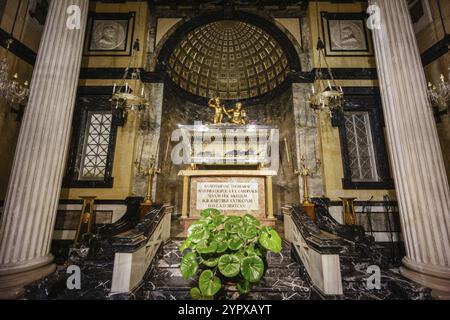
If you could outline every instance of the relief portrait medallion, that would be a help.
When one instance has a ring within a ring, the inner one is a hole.
[[[114,50],[126,50],[126,25],[127,21],[103,21],[99,20],[94,22],[92,38],[91,46],[91,50],[113,51]]]
[[[353,50],[364,51],[368,49],[366,42],[364,26],[362,21],[357,21],[333,20],[329,22],[330,26],[331,46],[332,50]]]

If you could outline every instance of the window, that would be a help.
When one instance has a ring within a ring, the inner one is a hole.
[[[379,93],[372,88],[345,88],[351,92],[357,92],[354,94],[347,94],[345,101],[344,111],[334,115],[332,124],[339,127],[342,157],[344,171],[343,184],[343,189],[394,189],[394,184],[390,174],[385,139],[382,109]],[[365,93],[359,95],[359,90]],[[371,92],[366,94],[366,91]]]
[[[63,184],[64,188],[113,188],[113,184],[114,180],[112,174],[115,150],[117,132],[117,128],[122,123],[117,115],[111,110],[110,95],[105,93],[113,90],[108,87],[80,87],[75,108],[72,128],[71,143],[68,158],[68,163],[66,173]]]
[[[113,116],[111,112],[88,112],[87,122],[84,141],[82,148],[83,152],[81,162],[81,167],[79,171],[79,180],[105,180],[109,147],[111,138],[112,120]]]
[[[345,128],[347,137],[348,151],[352,181],[379,181],[375,156],[375,154],[371,131],[369,113],[367,112],[346,112],[344,116],[345,122]]]
[[[426,0],[407,0],[414,28],[416,33],[420,32],[427,27],[433,22],[433,18],[428,1]]]

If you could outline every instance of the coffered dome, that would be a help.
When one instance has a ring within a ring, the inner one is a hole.
[[[284,82],[290,69],[288,59],[286,54],[278,42],[270,35],[258,27],[244,22],[231,20],[223,20],[210,23],[197,28],[187,34],[177,45],[169,57],[167,71],[173,82],[186,91],[195,95],[208,98],[218,95],[223,99],[245,99],[257,97],[271,91]]]

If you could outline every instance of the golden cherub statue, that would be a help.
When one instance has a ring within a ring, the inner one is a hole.
[[[234,109],[228,110],[224,109],[225,114],[230,118],[230,123],[237,125],[247,125],[247,122],[246,117],[247,117],[245,109],[243,108],[243,104],[239,102],[239,103],[236,104]]]
[[[221,101],[219,97],[217,97],[209,100],[208,105],[210,108],[214,108],[215,109],[215,113],[213,119],[213,123],[216,124],[221,124],[223,120],[223,116],[225,111],[225,108]]]

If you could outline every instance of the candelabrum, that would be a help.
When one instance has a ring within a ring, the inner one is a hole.
[[[314,82],[311,87],[311,91],[308,95],[308,101],[310,108],[316,111],[328,111],[332,118],[333,113],[342,110],[344,102],[344,93],[342,87],[337,85],[334,76],[325,56],[325,45],[322,39],[318,38],[317,48],[319,61],[314,80]],[[323,70],[326,70],[329,75],[325,75]],[[322,61],[324,62],[324,66],[322,66]]]
[[[302,176],[303,180],[303,201],[302,203],[304,206],[313,204],[312,203],[309,194],[309,186],[308,181],[309,177],[312,177],[318,173],[320,169],[322,164],[320,159],[316,159],[315,167],[310,169],[307,165],[305,156],[303,155],[301,159],[301,166],[299,170],[295,170],[294,173],[299,176]]]
[[[30,82],[26,81],[21,85],[18,80],[20,78],[16,72],[10,80],[10,74],[9,76],[10,68],[7,59],[8,53],[13,40],[9,39],[6,43],[7,54],[6,57],[0,60],[0,95],[5,99],[8,104],[13,105],[22,105],[26,103],[30,94],[29,83]]]
[[[83,239],[84,235],[91,234],[94,216],[94,202],[96,198],[95,196],[89,196],[87,197],[81,197],[83,200],[83,205],[80,218],[79,224],[76,235],[75,240],[75,246],[79,246]]]
[[[138,167],[138,172],[144,176],[147,177],[147,192],[144,200],[143,205],[153,205],[152,193],[153,191],[153,180],[155,176],[161,173],[161,169],[157,168],[157,165],[154,159],[152,159],[150,165],[144,170],[143,170]]]
[[[438,112],[448,110],[448,104],[450,100],[450,65],[449,67],[449,81],[446,81],[444,75],[441,73],[439,85],[435,85],[430,82],[428,84],[428,95],[430,100],[433,107],[438,108]]]
[[[341,197],[342,202],[343,206],[343,216],[344,224],[347,225],[356,225],[356,216],[355,207],[354,203],[357,198],[351,197]]]
[[[145,96],[145,88],[142,81],[140,68],[132,67],[134,65],[138,65],[138,55],[140,48],[139,39],[136,39],[133,48],[132,54],[130,59],[129,66],[125,69],[124,74],[119,84],[114,83],[111,101],[114,112],[119,112],[119,115],[123,121],[124,124],[128,111],[133,111],[137,110],[140,111],[144,110],[148,104],[148,101]]]

